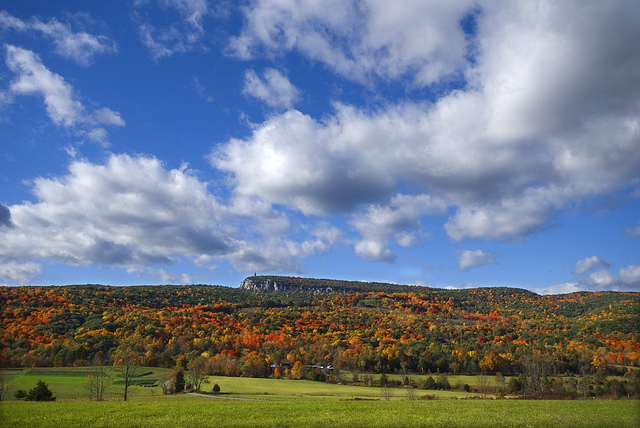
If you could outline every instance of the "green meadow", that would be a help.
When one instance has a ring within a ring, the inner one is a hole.
[[[314,400],[286,401],[241,401],[183,395],[178,396],[138,397],[128,402],[117,401],[97,402],[73,400],[43,403],[10,401],[2,403],[2,418],[6,426],[69,427],[174,427],[178,426],[203,427],[304,427],[337,426],[360,427],[555,427],[639,427],[638,403],[630,401],[460,400],[447,399],[426,401],[358,401],[343,400],[321,401]]]
[[[122,385],[110,384],[106,401],[88,401],[84,382],[90,368],[49,368],[8,371],[0,372],[11,389],[6,400],[0,403],[1,426],[68,427],[165,427],[188,426],[211,427],[299,427],[341,426],[358,427],[559,427],[640,427],[640,402],[632,400],[488,400],[472,399],[475,395],[458,392],[417,390],[413,401],[404,388],[393,388],[389,401],[382,397],[381,388],[334,385],[310,381],[229,377],[211,377],[203,389],[209,392],[215,383],[221,387],[221,394],[201,396],[188,394],[162,395],[160,386],[148,387],[134,386],[130,401],[123,402],[121,396]],[[42,379],[58,399],[54,402],[28,402],[14,399],[13,392],[19,389],[27,391]],[[166,377],[166,369],[148,368],[143,378],[156,379],[158,386]],[[421,399],[428,394],[438,399]]]

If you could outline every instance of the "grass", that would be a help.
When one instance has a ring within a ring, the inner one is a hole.
[[[70,401],[43,403],[15,401],[3,403],[0,416],[7,426],[22,426],[28,421],[30,425],[42,427],[77,427],[81,426],[104,427],[173,427],[177,426],[272,427],[304,426],[309,427],[332,426],[367,427],[416,427],[420,426],[447,427],[582,427],[614,426],[623,428],[640,426],[637,401],[563,401],[481,400],[388,401],[331,401],[327,402],[309,401],[231,401],[182,395],[177,396],[137,397],[128,402],[106,402]]]
[[[14,392],[21,389],[27,392],[35,386],[39,380],[44,381],[58,400],[83,398],[87,396],[87,391],[85,387],[85,380],[92,371],[90,367],[68,368],[35,368],[20,370],[0,370],[0,374],[11,387],[7,399],[14,399]],[[161,368],[145,368],[143,372],[150,374],[139,379],[134,379],[138,385],[132,385],[131,392],[135,395],[150,396],[162,394],[160,388],[154,388],[138,386],[150,381],[157,382],[157,378],[168,370]],[[106,391],[107,398],[116,399],[122,394],[123,386],[116,383],[122,378],[118,378],[118,367],[112,367],[113,382]]]
[[[271,379],[211,376],[201,389],[209,392],[216,383],[221,387],[221,393],[238,395],[240,398],[266,400],[314,400],[321,401],[359,398],[364,399],[381,399],[381,389],[374,387],[348,386],[301,380]],[[35,386],[39,379],[45,382],[58,400],[65,399],[85,398],[87,393],[84,383],[92,368],[82,367],[80,368],[35,368],[12,372],[7,376],[10,380],[12,391],[20,389],[28,391]],[[146,368],[142,370],[149,375],[134,380],[131,391],[133,395],[146,396],[162,395],[158,380],[168,369]],[[443,398],[464,398],[477,395],[463,392],[449,391],[433,391],[415,390],[416,396],[433,395]],[[121,379],[114,377],[113,382],[108,388],[106,395],[107,399],[114,400],[120,399],[123,387]],[[408,392],[402,388],[393,388],[391,392],[391,400],[405,400]],[[8,399],[13,399],[13,392],[9,393]],[[145,384],[154,384],[154,387],[144,387]],[[117,374],[117,367],[112,371]]]
[[[245,398],[268,400],[340,400],[357,398],[366,399],[381,399],[381,389],[373,387],[351,386],[329,384],[304,380],[269,379],[211,376],[207,385],[202,389],[211,390],[214,384],[218,384],[223,392],[241,396]],[[443,398],[458,397],[462,398],[475,395],[462,392],[446,391],[433,391],[415,390],[417,398],[427,394]],[[407,399],[407,391],[401,388],[391,388],[392,400]]]
[[[50,403],[27,402],[15,400],[11,391],[7,401],[0,403],[0,426],[75,427],[173,427],[178,426],[273,427],[304,426],[395,427],[431,426],[436,427],[599,427],[640,427],[640,402],[631,400],[455,400],[474,395],[458,392],[416,390],[416,396],[437,395],[439,400],[409,400],[405,388],[390,389],[393,395],[389,401],[382,399],[381,388],[336,385],[300,380],[239,378],[212,376],[202,389],[210,391],[215,383],[221,387],[222,395],[201,397],[187,394],[162,396],[159,387],[133,386],[130,401],[122,402],[122,385],[110,384],[106,402],[87,401],[84,381],[91,368],[37,368],[21,370],[0,370],[0,376],[8,380],[12,390],[22,389],[28,391],[40,380],[45,381],[58,400]],[[141,379],[162,379],[167,369],[149,368]],[[475,377],[464,377],[465,383],[475,384]]]

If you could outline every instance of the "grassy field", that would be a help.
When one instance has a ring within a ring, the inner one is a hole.
[[[223,394],[217,396],[173,395],[162,396],[160,387],[132,387],[133,393],[129,402],[123,402],[121,396],[122,386],[111,385],[105,402],[88,401],[83,383],[91,368],[36,368],[18,371],[0,371],[11,386],[8,401],[0,402],[0,426],[74,427],[173,427],[178,426],[253,427],[292,426],[407,427],[420,426],[449,427],[635,427],[640,426],[640,402],[627,400],[608,401],[604,400],[462,400],[475,395],[458,392],[418,390],[416,396],[437,395],[437,400],[409,400],[406,390],[399,388],[390,390],[393,394],[389,402],[381,397],[381,388],[334,385],[308,381],[217,377],[211,377],[203,389],[210,390],[217,382]],[[54,402],[43,403],[14,400],[12,392],[20,388],[28,392],[39,380],[45,381],[58,399]],[[161,380],[167,369],[150,368],[142,371],[151,373],[144,378]]]
[[[381,389],[373,387],[347,386],[302,380],[271,379],[211,376],[202,389],[210,392],[215,383],[220,386],[225,398],[239,398],[259,400],[285,400],[289,401],[300,400],[338,400],[359,398],[364,399],[381,399]],[[91,368],[35,368],[5,373],[10,380],[12,391],[20,389],[28,391],[35,386],[38,380],[43,380],[58,399],[78,399],[87,397],[87,391],[84,385],[87,375],[91,372]],[[457,391],[433,391],[415,390],[417,399],[425,395],[434,395],[440,398],[463,398],[472,397],[476,395]],[[133,385],[130,390],[133,396],[152,396],[161,395],[161,387],[141,387]],[[123,387],[113,383],[108,389],[106,396],[107,400],[116,400],[120,398]],[[407,390],[399,388],[390,389],[391,400],[407,400]],[[153,372],[145,377],[162,379],[166,369],[156,368],[143,368],[141,372]],[[13,392],[10,393],[8,399],[13,399]]]
[[[15,391],[21,389],[27,392],[36,385],[39,380],[44,381],[57,399],[75,399],[87,397],[87,391],[84,385],[88,374],[91,373],[91,368],[83,367],[81,368],[36,368],[21,370],[0,370],[0,376],[6,378],[10,388],[8,399],[11,400]],[[162,394],[159,386],[154,388],[133,386],[132,390],[135,395],[150,396]],[[121,395],[123,387],[112,383],[106,392],[107,398],[116,399]],[[153,372],[143,377],[145,379],[161,377],[167,370],[162,368],[143,368],[141,372]],[[119,380],[117,368],[113,368],[114,382]]]
[[[373,427],[560,427],[640,427],[638,401],[568,401],[472,400],[392,401],[263,401],[234,401],[205,397],[181,396],[136,397],[130,402],[113,401],[107,402],[67,401],[44,403],[15,401],[2,403],[0,415],[6,426],[23,426],[27,424],[40,427],[169,427],[182,426],[215,427],[317,427],[324,426]]]

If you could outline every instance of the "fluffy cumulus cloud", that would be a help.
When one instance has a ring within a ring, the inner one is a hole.
[[[137,24],[142,43],[149,49],[152,57],[156,61],[164,57],[169,57],[176,53],[187,52],[201,46],[201,41],[204,34],[203,21],[211,11],[206,0],[159,0],[160,8],[175,22],[167,26],[158,26],[151,23],[144,9],[148,2],[142,1],[134,2],[135,9],[132,15]],[[175,20],[175,15],[180,18]]]
[[[298,100],[300,96],[300,92],[289,80],[289,79],[276,69],[268,68],[264,73],[264,79],[262,79],[252,70],[248,70],[245,74],[244,86],[243,93],[256,98],[275,108],[291,108]]]
[[[567,283],[551,286],[543,289],[535,290],[543,294],[556,294],[583,291],[637,291],[640,287],[640,266],[634,265],[627,266],[618,270],[617,274],[609,270],[610,264],[595,256],[578,261],[573,271],[576,276],[575,281]]]
[[[322,124],[294,109],[280,115],[276,115],[261,125],[257,125],[251,137],[245,140],[233,139],[215,149],[210,156],[212,165],[233,175],[234,190],[239,198],[259,198],[271,204],[289,205],[307,215],[319,215],[350,212],[361,203],[377,200],[388,195],[395,187],[387,171],[371,168],[371,163],[376,161],[352,148],[342,146],[338,140],[340,130],[338,126]],[[375,157],[376,153],[371,152],[371,158]]]
[[[86,161],[76,161],[71,164],[67,175],[57,178],[39,178],[33,181],[33,192],[38,202],[1,206],[0,279],[24,283],[41,272],[41,266],[33,260],[48,260],[75,266],[94,264],[103,265],[118,265],[134,273],[152,273],[175,282],[184,282],[184,277],[172,276],[151,266],[159,264],[170,265],[184,259],[202,266],[217,258],[229,259],[238,269],[246,270],[261,267],[277,270],[294,266],[297,258],[329,250],[328,238],[335,235],[328,226],[300,242],[289,241],[279,236],[280,229],[270,223],[283,223],[278,216],[271,222],[262,218],[263,225],[244,224],[242,232],[234,223],[242,219],[242,208],[223,205],[186,166],[168,171],[157,158],[112,154],[104,164],[96,164]]]
[[[637,1],[596,2],[435,2],[401,2],[392,8],[379,2],[337,2],[328,8],[324,2],[255,1],[245,10],[246,26],[230,46],[238,56],[245,58],[295,50],[358,82],[371,74],[386,78],[408,76],[418,83],[444,82],[453,72],[466,81],[463,88],[443,93],[433,102],[403,101],[374,110],[336,103],[334,113],[317,120],[293,109],[255,125],[252,135],[244,140],[233,139],[215,149],[211,156],[213,166],[230,173],[238,195],[283,204],[307,214],[354,212],[354,208],[386,204],[404,185],[441,201],[451,210],[444,229],[456,242],[469,238],[515,241],[550,225],[555,217],[584,200],[626,188],[640,173],[640,74],[640,29],[635,18],[640,12]],[[399,223],[396,232],[371,234],[363,226],[356,226],[364,235],[356,252],[370,259],[393,260],[386,243],[405,227]],[[461,23],[472,15],[475,25],[473,35],[466,34]],[[402,13],[410,6],[425,13]],[[245,169],[260,159],[258,169]],[[414,223],[425,212],[415,211]]]
[[[458,257],[458,264],[457,269],[464,271],[466,271],[471,268],[479,267],[483,266],[487,264],[497,264],[497,261],[495,255],[481,250],[464,250],[459,252]]]
[[[88,65],[92,63],[96,55],[101,54],[114,53],[118,51],[115,43],[107,37],[102,35],[93,35],[83,31],[78,32],[74,32],[69,23],[63,23],[54,18],[45,22],[35,17],[29,21],[24,21],[11,15],[5,11],[0,11],[0,28],[7,30],[12,30],[20,32],[34,31],[39,32],[47,38],[51,40],[54,46],[54,52],[64,57],[74,60],[82,65]]]
[[[577,262],[575,267],[572,272],[573,274],[577,275],[581,275],[586,273],[599,266],[607,268],[609,267],[609,263],[601,259],[596,256],[593,256],[580,260]]]
[[[122,126],[126,125],[120,114],[107,108],[101,108],[92,112],[88,112],[71,85],[66,82],[63,77],[49,70],[42,62],[38,55],[31,51],[11,45],[4,45],[7,66],[15,74],[15,78],[11,81],[8,92],[13,96],[21,95],[42,97],[48,115],[54,124],[76,130],[80,135],[86,135],[95,141],[104,142],[108,133],[100,125]]]
[[[363,238],[354,243],[356,254],[368,260],[394,262],[396,257],[388,246],[391,239],[398,244],[404,247],[410,247],[429,235],[424,232],[418,218],[424,215],[440,213],[444,210],[445,206],[442,201],[427,195],[414,196],[398,194],[393,197],[388,205],[369,205],[365,211],[354,218],[352,224],[359,232]]]
[[[632,265],[625,268],[620,269],[619,273],[620,279],[624,284],[631,285],[636,285],[640,284],[640,266]]]

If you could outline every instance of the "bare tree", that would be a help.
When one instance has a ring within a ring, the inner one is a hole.
[[[122,393],[124,401],[128,401],[129,391],[129,387],[131,384],[133,379],[140,374],[140,355],[129,347],[122,348],[119,348],[116,352],[114,360],[114,366],[120,366],[119,374],[124,380],[124,388]]]
[[[537,352],[521,360],[522,367],[525,374],[528,378],[531,391],[534,396],[540,396],[547,392],[549,384],[547,377],[551,372],[552,364],[548,357],[545,356]]]
[[[476,379],[476,383],[478,388],[478,391],[483,394],[483,397],[486,398],[489,391],[489,380],[486,374],[482,373],[483,374],[478,375]]]
[[[85,384],[90,400],[94,399],[98,401],[102,401],[105,395],[107,387],[110,383],[111,379],[111,371],[105,367],[101,366],[88,375]]]
[[[9,391],[13,386],[13,384],[9,382],[7,378],[4,376],[0,376],[0,401],[4,401],[7,399]]]
[[[409,385],[406,389],[407,399],[410,400],[415,400],[416,398],[416,392],[415,388],[411,385]]]
[[[381,396],[387,401],[391,400],[390,399],[393,395],[392,388],[387,384],[383,386],[381,390]]]

